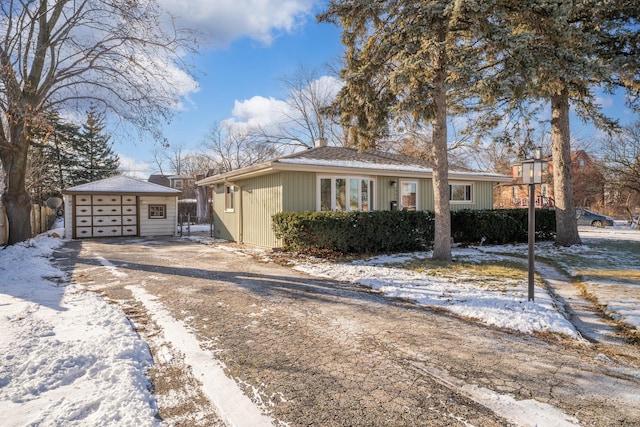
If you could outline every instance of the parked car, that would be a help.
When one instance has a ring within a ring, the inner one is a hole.
[[[585,208],[576,208],[576,216],[578,225],[588,225],[598,227],[613,226],[614,222],[611,217],[595,213]]]

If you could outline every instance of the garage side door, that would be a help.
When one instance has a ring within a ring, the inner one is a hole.
[[[134,236],[138,235],[138,220],[137,197],[125,195],[75,195],[75,227],[74,238]]]

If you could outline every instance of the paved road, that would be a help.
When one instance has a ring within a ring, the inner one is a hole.
[[[240,383],[250,397],[268,409],[273,420],[292,426],[466,426],[555,425],[564,413],[567,425],[602,426],[640,426],[640,359],[638,348],[629,346],[618,352],[614,346],[585,345],[554,336],[529,336],[491,328],[438,311],[427,310],[403,301],[392,300],[352,284],[311,278],[293,270],[224,249],[176,239],[107,239],[69,243],[58,255],[60,264],[72,273],[72,280],[121,304],[158,354],[153,338],[163,333],[153,323],[126,286],[139,286],[154,296],[178,319],[182,319],[197,335],[203,347],[212,350],[225,365],[227,374]],[[202,395],[193,395],[188,407],[170,407],[170,399],[159,399],[161,416],[179,425],[214,425],[220,422]],[[160,395],[170,382],[193,382],[185,366],[168,381],[168,368],[150,373]]]

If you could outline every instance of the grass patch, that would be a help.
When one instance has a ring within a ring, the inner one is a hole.
[[[612,269],[608,270],[598,269],[577,269],[573,272],[578,276],[587,277],[591,278],[625,282],[628,283],[640,283],[640,270],[622,269]]]
[[[430,275],[436,277],[455,280],[470,280],[478,284],[483,284],[490,287],[509,285],[521,285],[523,280],[526,280],[527,274],[527,266],[522,263],[514,261],[486,262],[479,263],[475,262],[459,261],[446,262],[424,259],[415,259],[402,263],[393,265],[413,271]]]

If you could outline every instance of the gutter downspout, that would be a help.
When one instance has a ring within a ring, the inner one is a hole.
[[[244,243],[243,236],[243,201],[242,203],[243,197],[243,191],[241,186],[238,186],[238,195],[239,193],[238,202],[238,243],[242,244]]]

